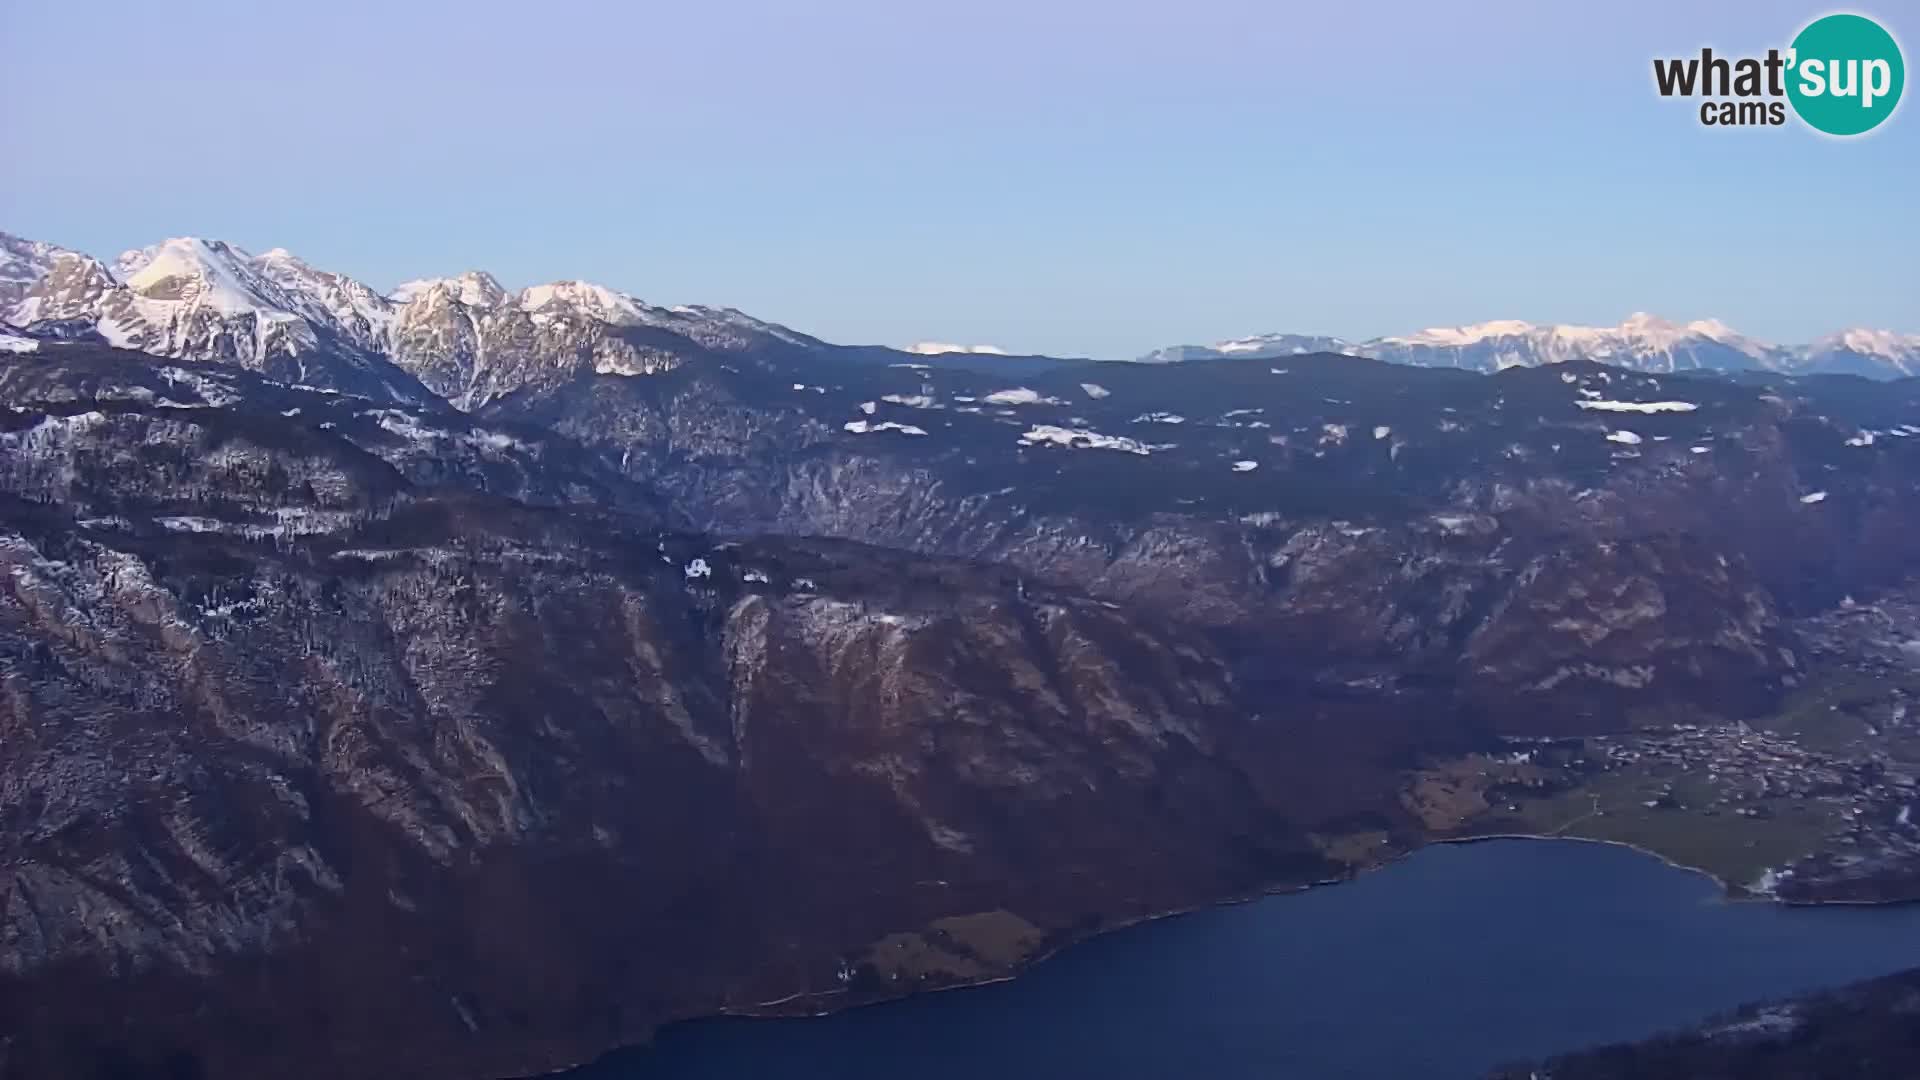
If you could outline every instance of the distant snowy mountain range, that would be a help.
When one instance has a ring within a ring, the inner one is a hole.
[[[729,309],[654,306],[615,290],[579,281],[557,282],[509,292],[485,272],[410,281],[385,294],[343,275],[313,268],[281,248],[257,256],[219,240],[176,238],[121,254],[111,266],[85,254],[0,233],[0,320],[32,338],[87,338],[156,355],[225,361],[291,381],[405,399],[428,392],[470,409],[518,390],[561,382],[582,373],[647,374],[668,369],[697,355],[746,351],[776,345],[802,349],[826,348],[819,340]]]
[[[924,341],[899,349],[839,346],[729,308],[653,305],[603,285],[563,280],[510,292],[484,271],[410,281],[384,293],[343,275],[310,266],[282,248],[255,255],[223,241],[184,237],[125,252],[110,264],[76,251],[0,233],[0,315],[10,351],[31,347],[22,341],[79,337],[162,356],[229,362],[284,381],[407,400],[439,397],[472,410],[523,390],[541,391],[590,374],[647,375],[705,356],[827,352],[881,362],[940,355],[974,368],[1031,362],[993,346]],[[1258,360],[1312,352],[1344,353],[1415,365],[1484,371],[1581,359],[1654,372],[1695,370],[1857,373],[1882,379],[1920,374],[1920,336],[1855,329],[1803,346],[1778,346],[1747,337],[1714,320],[1679,324],[1637,313],[1617,327],[1541,326],[1507,320],[1355,342],[1324,336],[1277,334],[1154,351],[1141,361]]]
[[[969,345],[930,341],[920,341],[904,347],[904,351],[922,355],[966,354],[985,355],[1008,355],[1007,350],[997,346],[981,344]]]
[[[1259,360],[1316,352],[1336,352],[1422,366],[1459,368],[1484,372],[1576,360],[1588,360],[1650,372],[1763,370],[1787,373],[1849,373],[1882,379],[1920,374],[1920,336],[1865,329],[1845,330],[1806,345],[1774,345],[1743,335],[1715,319],[1678,324],[1638,312],[1615,327],[1534,324],[1510,320],[1447,328],[1357,342],[1332,337],[1294,334],[1270,334],[1219,342],[1208,346],[1176,346],[1149,353],[1139,360],[1155,363],[1229,359]]]

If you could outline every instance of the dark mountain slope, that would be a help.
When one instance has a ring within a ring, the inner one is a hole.
[[[1568,1055],[1537,1066],[1517,1068],[1501,1074],[1503,1080],[1847,1080],[1866,1077],[1906,1077],[1920,1075],[1920,971],[1913,971],[1799,999],[1749,1006],[1694,1031]]]
[[[1427,836],[1401,793],[1422,758],[1492,746],[1491,735],[1621,730],[1643,709],[1734,717],[1767,705],[1804,671],[1792,615],[1911,574],[1916,501],[1911,383],[1660,381],[1589,366],[1480,377],[1317,356],[1284,365],[1065,368],[1024,377],[761,352],[709,357],[645,377],[585,375],[466,414],[289,386],[240,370],[53,343],[0,361],[0,1076],[507,1075],[576,1061],[684,1015],[822,1008],[1005,974],[1047,947],[1122,919],[1347,874],[1325,838],[1376,831],[1391,851]]]
[[[503,448],[460,415],[404,414],[363,401],[274,387],[230,370],[154,369],[82,351],[6,362],[0,508],[0,958],[4,1075],[465,1075],[536,1070],[584,1057],[671,1018],[792,997],[817,1007],[1004,972],[1051,942],[1120,919],[1333,873],[1306,838],[1310,818],[1394,813],[1385,781],[1310,791],[1299,776],[1387,774],[1391,740],[1357,740],[1334,762],[1287,755],[1285,730],[1372,715],[1380,705],[1263,697],[1207,635],[986,567],[836,542],[770,539],[730,545],[662,528],[647,496],[560,441],[526,438]],[[451,446],[441,469],[411,468],[421,440]]]
[[[1541,715],[1559,704],[1595,715],[1620,714],[1606,702],[1649,685],[1718,711],[1739,712],[1795,671],[1776,613],[1808,611],[1899,581],[1916,567],[1903,535],[1920,521],[1918,383],[1823,379],[1744,386],[1718,379],[1658,378],[1576,363],[1486,377],[1317,355],[1274,364],[1099,365],[1020,379],[933,367],[691,365],[652,380],[589,379],[503,402],[487,414],[536,422],[620,454],[629,472],[674,495],[703,527],[725,534],[832,535],[1003,563],[1131,605],[1231,632],[1252,655],[1287,655],[1345,682],[1419,677],[1457,682],[1490,712]]]

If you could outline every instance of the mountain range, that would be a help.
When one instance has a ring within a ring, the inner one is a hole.
[[[1159,349],[1140,357],[1143,362],[1162,363],[1204,360],[1262,360],[1307,353],[1332,352],[1414,365],[1491,372],[1508,368],[1583,360],[1650,372],[1702,371],[1855,374],[1873,378],[1895,378],[1920,374],[1920,336],[1865,329],[1845,330],[1804,345],[1778,345],[1759,341],[1710,318],[1681,324],[1637,312],[1617,326],[1540,325],[1509,320],[1446,328],[1432,328],[1405,335],[1354,341],[1324,336],[1280,333]]]
[[[1577,357],[1479,375],[1318,351],[1249,363],[1144,364],[836,345],[723,308],[659,307],[582,282],[509,290],[480,272],[377,291],[274,252],[179,239],[102,262],[9,237],[0,271],[13,329],[0,334],[0,1077],[511,1076],[554,1070],[691,1016],[814,1012],[1004,976],[1072,940],[1164,911],[1350,876],[1432,840],[1518,827],[1483,817],[1543,795],[1541,755],[1673,724],[1736,732],[1839,678],[1860,729],[1908,733],[1906,700],[1872,689],[1920,627],[1920,379],[1634,372]],[[1810,808],[1851,799],[1826,825],[1797,817],[1766,851],[1764,896],[1804,902],[1920,897],[1920,835],[1877,791],[1920,791],[1904,763],[1821,759]],[[1767,825],[1728,813],[1691,826]]]
[[[235,363],[289,382],[364,393],[415,405],[433,396],[470,410],[523,390],[551,388],[581,374],[658,374],[696,357],[782,350],[795,354],[861,355],[885,363],[938,355],[977,368],[998,360],[1013,370],[1032,366],[994,346],[923,341],[896,349],[837,345],[727,307],[657,306],[603,285],[566,280],[510,291],[484,271],[408,281],[384,293],[344,275],[314,268],[282,248],[256,256],[224,241],[182,237],[122,253],[112,264],[59,246],[0,233],[0,320],[31,337],[83,337],[149,354]],[[1701,371],[1857,374],[1880,379],[1920,374],[1920,336],[1855,328],[1804,346],[1761,343],[1711,319],[1680,324],[1637,313],[1617,327],[1603,328],[1501,321],[1356,342],[1328,336],[1274,334],[1155,350],[1138,359],[1156,363],[1203,360],[1261,360],[1329,351],[1414,365],[1487,371],[1582,359],[1650,372]]]
[[[155,355],[227,362],[294,382],[418,403],[431,395],[470,409],[518,389],[542,385],[585,371],[636,375],[666,370],[692,356],[779,343],[804,350],[822,346],[813,339],[728,309],[650,306],[622,293],[582,282],[556,282],[510,293],[485,272],[411,281],[384,295],[344,275],[313,268],[281,248],[257,256],[222,241],[180,237],[124,253],[110,266],[85,254],[0,235],[0,314],[28,336],[90,339]]]

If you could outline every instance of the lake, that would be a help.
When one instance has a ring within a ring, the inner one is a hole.
[[[1470,1078],[1501,1064],[1686,1025],[1746,1001],[1818,988],[1920,965],[1920,906],[1801,908],[1723,901],[1714,882],[1628,849],[1569,841],[1505,840],[1437,846],[1350,883],[1142,924],[1071,947],[1009,983],[934,994],[818,1018],[700,1021],[667,1028],[652,1047],[623,1051],[569,1074],[574,1080],[718,1080],[776,1078],[1014,1080],[1069,1077],[1132,1078],[1203,1077],[1219,1080]]]

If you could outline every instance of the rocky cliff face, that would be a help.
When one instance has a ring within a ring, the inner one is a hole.
[[[386,360],[377,346],[383,336],[382,313],[360,286],[337,275],[317,273],[280,251],[257,259],[221,242],[178,239],[123,254],[114,269],[79,253],[59,252],[50,257],[44,274],[27,287],[5,318],[41,337],[93,340],[153,355],[223,362],[288,382],[362,394],[397,402],[422,403],[432,397],[412,376]]]
[[[1482,744],[1490,734],[1610,731],[1649,707],[1737,716],[1801,674],[1793,615],[1913,573],[1915,388],[1844,380],[1744,384],[1644,377],[1586,365],[1484,378],[1330,358],[1174,370],[1101,364],[1001,375],[726,344],[646,379],[579,371],[465,411],[303,387],[243,370],[48,341],[0,367],[0,1075],[507,1075],[573,1062],[684,1015],[826,1007],[1005,973],[1049,946],[1128,917],[1338,875],[1321,838],[1363,826],[1410,840],[1421,833],[1396,791],[1415,755]],[[463,307],[487,302],[470,284],[423,286]]]
[[[51,271],[54,260],[63,251],[55,245],[0,233],[0,322],[24,298],[28,290]]]
[[[632,376],[655,374],[708,354],[709,344],[724,348],[743,342],[718,331],[719,327],[692,316],[649,307],[620,294],[579,282],[563,282],[510,296],[485,274],[469,274],[460,278],[417,283],[404,289],[405,302],[396,307],[389,346],[398,363],[417,373],[432,390],[460,408],[470,409],[519,391],[548,391],[586,373]]]

